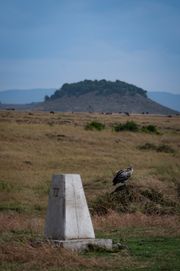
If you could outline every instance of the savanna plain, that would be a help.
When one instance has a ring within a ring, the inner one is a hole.
[[[180,270],[180,152],[180,116],[133,115],[127,116],[116,114],[108,115],[91,113],[63,113],[0,111],[0,193],[1,197],[0,214],[0,255],[1,261],[0,270],[6,271],[39,270],[55,271],[62,270],[121,270],[130,271],[147,270],[151,271],[168,270],[175,271]],[[71,252],[51,245],[44,238],[44,230],[45,218],[48,201],[48,193],[52,177],[56,173],[77,173],[81,175],[86,196],[97,238],[111,238],[114,242],[123,244],[118,248],[111,251],[94,248],[86,252],[80,253]],[[127,167],[133,165],[134,173],[126,186],[113,194],[112,178],[117,170]],[[136,129],[128,128],[129,122],[136,125]],[[115,129],[120,123],[125,129]]]

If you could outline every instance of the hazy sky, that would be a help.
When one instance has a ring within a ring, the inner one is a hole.
[[[43,87],[48,88],[52,87],[59,88],[64,82],[74,82],[86,79],[103,79],[114,80],[118,79],[142,87],[147,90],[166,91],[180,93],[180,0],[174,0],[0,0],[0,90],[15,88],[34,88]]]

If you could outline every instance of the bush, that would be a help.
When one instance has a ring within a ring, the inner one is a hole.
[[[148,126],[143,126],[141,130],[144,132],[153,133],[159,134],[159,133],[155,125],[146,125]]]
[[[130,131],[135,132],[139,131],[148,133],[152,133],[159,134],[159,133],[155,125],[150,124],[150,125],[139,127],[139,126],[136,122],[132,121],[127,121],[126,123],[122,124],[123,123],[117,124],[116,123],[113,127],[113,130],[117,132],[122,131]]]
[[[113,128],[116,132],[123,131],[131,131],[135,132],[139,130],[139,127],[137,123],[133,121],[128,121],[124,124],[120,124],[122,123],[116,125],[115,124]]]
[[[85,129],[88,130],[96,130],[100,131],[104,129],[105,129],[105,124],[95,121],[93,121],[91,122],[86,124]]]

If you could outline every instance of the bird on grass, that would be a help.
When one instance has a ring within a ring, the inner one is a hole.
[[[126,184],[128,179],[132,176],[133,170],[132,166],[129,166],[127,169],[119,170],[114,177],[112,183],[113,181],[113,185],[115,185],[119,183],[123,185],[125,185]]]

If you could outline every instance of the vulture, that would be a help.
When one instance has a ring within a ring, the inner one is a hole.
[[[132,176],[133,170],[132,166],[127,167],[129,168],[123,170],[119,170],[114,177],[112,183],[113,181],[113,185],[115,185],[119,183],[124,184],[126,184],[126,181]]]

